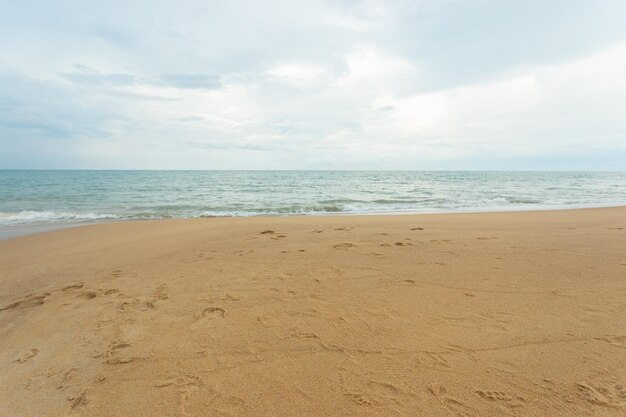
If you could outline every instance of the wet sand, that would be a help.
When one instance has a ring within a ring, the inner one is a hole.
[[[626,207],[562,211],[390,216],[234,218],[128,222],[79,227],[0,241],[0,416],[453,416],[625,416],[626,406]]]

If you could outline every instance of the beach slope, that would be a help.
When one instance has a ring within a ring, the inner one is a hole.
[[[81,227],[0,241],[0,416],[275,416],[626,416],[626,207],[566,211],[386,216],[229,218],[113,223]]]

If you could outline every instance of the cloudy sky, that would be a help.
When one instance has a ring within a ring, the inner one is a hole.
[[[299,1],[60,1],[0,0],[0,168],[273,169],[585,169],[626,170],[626,1],[529,0]]]

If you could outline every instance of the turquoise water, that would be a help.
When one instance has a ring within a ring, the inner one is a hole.
[[[222,216],[297,215],[511,210],[618,205],[626,205],[626,172],[456,172],[286,171],[20,171],[0,170],[0,228],[118,220]]]

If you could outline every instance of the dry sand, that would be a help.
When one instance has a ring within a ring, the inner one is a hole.
[[[208,219],[134,222],[89,226],[0,241],[0,416],[159,416],[626,416],[626,207],[568,211],[432,215]]]

